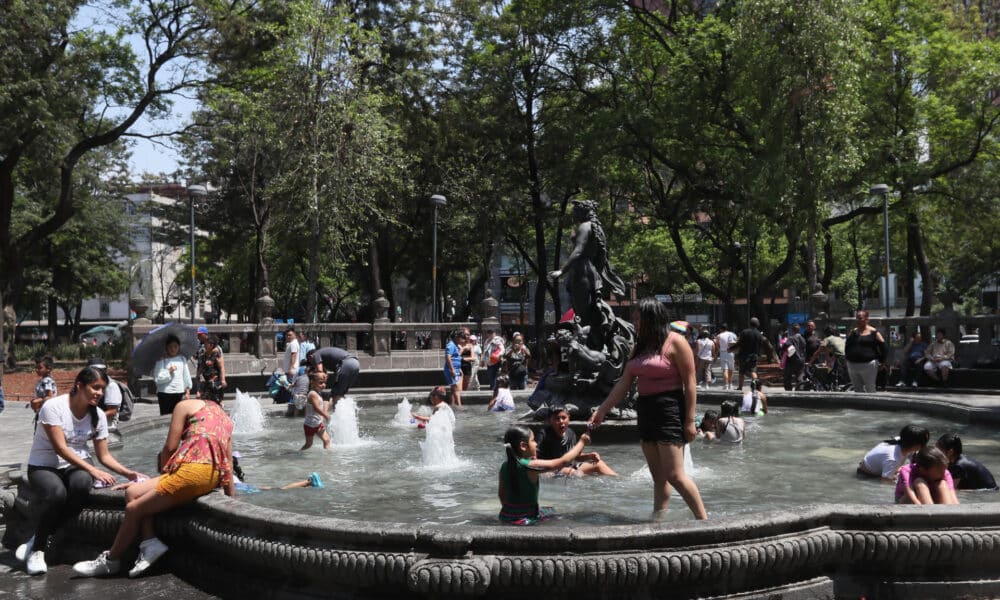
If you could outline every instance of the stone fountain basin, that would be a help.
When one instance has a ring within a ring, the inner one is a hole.
[[[713,521],[555,528],[528,528],[377,523],[298,514],[256,506],[215,493],[157,519],[157,531],[172,549],[165,560],[169,568],[221,595],[251,594],[255,597],[289,597],[318,595],[359,598],[440,597],[510,597],[521,594],[581,598],[681,598],[710,596],[747,598],[884,597],[994,597],[1000,595],[1000,503],[921,507],[861,504],[809,504],[792,511],[769,511]],[[123,494],[99,490],[59,547],[65,561],[88,557],[109,545],[123,514]],[[906,409],[981,419],[983,411],[933,402],[927,404],[906,400]],[[836,405],[864,403],[871,408],[886,408],[885,400],[853,395],[835,398]],[[129,423],[125,435],[161,425],[159,417]],[[794,398],[785,396],[779,404],[791,404]]]

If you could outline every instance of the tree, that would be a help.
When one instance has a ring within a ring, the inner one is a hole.
[[[133,127],[142,116],[157,118],[167,111],[170,95],[197,85],[197,71],[189,66],[200,55],[213,18],[230,9],[224,2],[181,0],[137,2],[127,15],[105,16],[100,23],[73,30],[85,1],[62,0],[48,3],[42,10],[36,3],[17,1],[6,4],[4,25],[0,27],[0,45],[7,49],[0,58],[0,77],[6,84],[0,99],[0,113],[5,116],[0,125],[0,262],[4,276],[2,291],[16,302],[23,288],[24,257],[38,252],[47,244],[47,240],[74,216],[79,208],[76,169],[87,154],[131,136],[156,137],[167,133],[137,134]],[[49,178],[58,173],[52,193],[36,209],[43,218],[31,229],[19,229],[13,216],[23,214],[23,197],[18,192],[32,187],[23,165],[30,160],[47,170]],[[148,54],[139,59],[125,40],[131,34],[140,35]],[[110,7],[120,12],[130,5],[115,1]]]

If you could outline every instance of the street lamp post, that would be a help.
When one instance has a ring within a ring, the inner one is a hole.
[[[747,327],[749,327],[749,322],[751,318],[750,292],[751,286],[750,259],[750,246],[748,242],[745,253],[745,271],[746,275],[745,282],[746,306],[746,313]],[[732,246],[738,256],[743,248],[740,242],[734,242]]]
[[[195,198],[202,198],[207,196],[207,190],[205,186],[199,185],[190,185],[187,189],[189,197],[190,213],[190,274],[191,310],[190,321],[193,325],[195,321],[195,310],[196,302],[195,279],[196,275],[195,262],[195,212],[194,208]]]
[[[432,269],[432,322],[438,322],[437,309],[438,302],[437,297],[437,215],[438,207],[446,205],[447,201],[443,195],[435,194],[430,197],[430,201],[433,206],[433,223],[432,246],[432,260],[433,264]]]
[[[890,271],[890,255],[888,202],[889,187],[885,184],[877,184],[870,187],[870,193],[881,195],[883,203],[884,235],[885,254],[884,265],[885,312],[887,318],[891,316],[890,307],[890,294],[889,289],[890,281],[889,277]]]

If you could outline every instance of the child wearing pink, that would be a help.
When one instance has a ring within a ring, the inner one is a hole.
[[[938,448],[926,447],[916,453],[909,463],[900,468],[895,490],[895,502],[901,504],[958,504],[953,479],[947,469],[947,458]]]

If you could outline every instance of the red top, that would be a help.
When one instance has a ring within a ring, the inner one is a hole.
[[[220,487],[226,488],[232,478],[232,470],[227,449],[234,423],[216,402],[206,402],[204,406],[191,416],[183,433],[180,444],[163,468],[163,473],[175,473],[182,464],[194,463],[199,464],[211,464],[220,475]]]

